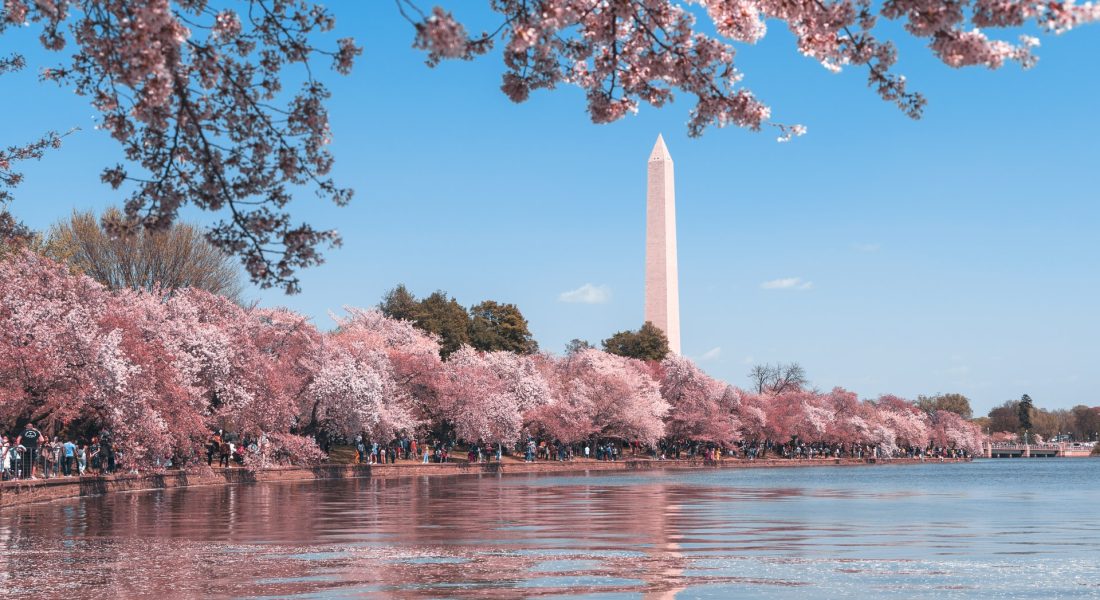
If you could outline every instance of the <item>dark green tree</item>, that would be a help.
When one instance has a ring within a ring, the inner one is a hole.
[[[664,332],[655,326],[652,322],[646,321],[638,331],[621,331],[616,333],[602,342],[603,349],[607,352],[621,356],[643,360],[662,360],[669,352],[668,340]]]
[[[1018,409],[1018,417],[1020,429],[1029,430],[1033,429],[1032,422],[1032,415],[1033,405],[1032,400],[1026,393],[1021,397]]]
[[[528,322],[515,304],[503,304],[490,300],[486,300],[470,308],[469,333],[470,344],[475,348],[482,351],[509,351],[524,354],[530,354],[538,351],[538,345],[529,330]]]
[[[385,316],[396,319],[412,321],[416,322],[419,311],[419,304],[415,296],[408,290],[404,284],[398,284],[396,287],[388,291],[384,296],[378,307]]]
[[[469,316],[465,308],[453,298],[448,298],[447,293],[442,290],[438,290],[420,301],[417,306],[415,324],[421,329],[440,336],[440,354],[445,359],[464,344],[471,343],[468,330]]]

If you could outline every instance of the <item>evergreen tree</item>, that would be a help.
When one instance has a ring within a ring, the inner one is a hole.
[[[538,351],[538,345],[529,330],[528,322],[515,304],[503,304],[488,299],[470,308],[469,335],[470,344],[476,349],[483,351],[509,351],[524,354],[530,354]]]
[[[638,331],[624,331],[618,332],[602,342],[604,351],[621,356],[643,360],[662,360],[669,352],[668,340],[664,332],[655,326],[652,322],[646,321]]]
[[[1029,395],[1024,394],[1021,398],[1018,408],[1019,427],[1027,431],[1032,429],[1032,421],[1031,416],[1033,408],[1032,400]]]
[[[415,324],[421,329],[440,336],[440,354],[444,359],[464,345],[470,343],[470,339],[468,330],[469,316],[465,308],[453,298],[448,298],[447,292],[439,290],[420,301],[417,305]]]
[[[398,284],[396,287],[386,292],[378,306],[384,315],[390,318],[402,320],[416,321],[419,309],[418,302],[415,296],[408,290],[404,284]]]

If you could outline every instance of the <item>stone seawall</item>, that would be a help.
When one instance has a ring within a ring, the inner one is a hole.
[[[386,479],[431,476],[452,476],[484,474],[586,473],[591,472],[674,469],[754,468],[783,468],[845,466],[864,466],[876,463],[872,460],[827,458],[803,460],[771,459],[757,460],[727,459],[717,463],[704,463],[701,459],[687,460],[670,460],[630,459],[614,462],[584,460],[562,463],[551,461],[529,463],[508,461],[501,463],[430,463],[406,462],[390,465],[353,465],[331,464],[308,467],[283,467],[254,470],[239,468],[218,468],[207,472],[167,471],[159,474],[91,476],[25,481],[0,482],[0,509],[37,502],[126,491],[139,491],[210,485],[240,484],[260,482],[358,478],[377,478]],[[877,465],[895,465],[949,462],[969,462],[968,459],[929,460],[911,459],[878,460]]]

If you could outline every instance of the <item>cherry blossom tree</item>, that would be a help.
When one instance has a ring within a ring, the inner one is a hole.
[[[28,251],[23,251],[0,262],[0,414],[0,418],[12,425],[16,420],[43,419],[47,428],[62,427],[81,417],[103,408],[123,390],[134,371],[122,352],[122,336],[117,332],[103,331],[98,318],[104,313],[108,299],[101,286],[88,277],[72,275],[62,266]]]
[[[548,403],[551,398],[551,390],[549,385],[533,356],[528,354],[505,351],[482,352],[480,358],[483,364],[497,376],[507,394],[512,397],[517,408],[522,413],[529,412]]]
[[[192,454],[205,433],[205,404],[186,372],[180,371],[177,348],[162,328],[165,317],[163,304],[148,292],[122,292],[113,296],[88,277],[70,273],[65,267],[26,250],[0,263],[0,319],[3,323],[0,345],[0,419],[7,421],[39,419],[46,429],[60,429],[79,422],[97,431],[107,429],[121,448],[128,466],[154,465],[162,459]]]
[[[930,438],[930,426],[927,416],[912,403],[893,395],[885,395],[878,398],[876,405],[879,419],[882,424],[896,435],[898,445],[908,446],[916,448],[923,448],[928,445]]]
[[[334,331],[322,334],[304,317],[289,310],[248,308],[201,290],[122,289],[111,292],[93,280],[27,249],[0,258],[0,423],[14,425],[34,418],[50,431],[70,427],[108,431],[122,447],[126,467],[153,469],[168,459],[184,465],[199,452],[211,428],[221,427],[260,443],[259,463],[310,464],[322,456],[313,435],[350,437],[360,432],[383,441],[423,426],[449,425],[465,441],[511,443],[527,428],[568,443],[604,437],[654,444],[661,438],[725,443],[739,440],[841,445],[872,444],[888,455],[901,448],[939,447],[979,452],[983,441],[979,428],[952,411],[927,412],[905,399],[885,395],[870,403],[839,387],[825,393],[794,387],[778,392],[746,393],[710,377],[685,357],[667,356],[661,363],[632,359],[588,348],[559,357],[502,351],[482,352],[465,345],[441,363],[437,338],[377,311],[349,308]]]
[[[1037,39],[1024,34],[1015,42],[989,37],[986,31],[1030,26],[1040,31],[1059,33],[1100,18],[1100,4],[1042,0],[1000,2],[992,0],[886,0],[877,9],[867,0],[611,0],[599,2],[588,0],[493,0],[489,6],[500,15],[500,23],[475,36],[443,6],[424,11],[416,0],[397,0],[398,9],[415,27],[414,46],[426,51],[429,66],[446,59],[470,59],[487,52],[496,43],[501,44],[505,70],[501,90],[515,102],[525,101],[533,91],[568,84],[584,90],[592,122],[607,123],[636,111],[642,102],[657,107],[671,101],[676,90],[695,98],[688,123],[689,134],[698,136],[709,126],[735,125],[756,130],[767,124],[779,128],[781,142],[804,133],[805,127],[772,122],[770,108],[743,84],[743,73],[735,66],[735,44],[754,44],[766,35],[768,20],[785,25],[795,37],[797,51],[833,72],[849,66],[865,70],[869,88],[913,118],[920,117],[927,100],[909,88],[905,77],[893,72],[897,57],[896,43],[879,35],[878,20],[903,21],[906,33],[927,40],[933,55],[951,67],[978,65],[995,69],[1012,60],[1026,69],[1034,64]]]
[[[688,359],[671,353],[661,363],[660,387],[662,395],[671,407],[666,423],[666,434],[670,439],[714,442],[723,444],[739,440],[741,425],[735,413],[739,399],[734,389],[727,384],[710,378]]]
[[[320,463],[327,459],[327,455],[319,448],[314,438],[281,432],[273,432],[266,435],[261,441],[259,457],[252,454],[246,455],[246,465],[264,467],[275,464],[306,465],[312,465]]]
[[[185,355],[184,350],[163,326],[168,316],[163,296],[155,291],[121,290],[112,295],[99,321],[101,328],[118,336],[120,341],[120,351],[130,365],[132,372],[125,385],[101,410],[113,439],[121,441],[126,459],[134,465],[172,458],[185,462],[190,457],[197,456],[210,428],[208,407],[202,393],[188,373],[179,369],[180,361]]]
[[[410,431],[416,427],[417,423],[407,408],[408,403],[404,391],[394,379],[394,372],[383,349],[350,349],[337,344],[326,344],[322,351],[319,370],[306,392],[314,407],[313,419],[325,430],[349,438],[363,431],[370,439],[391,440],[401,431]]]
[[[979,426],[969,422],[959,415],[951,411],[939,410],[934,413],[932,420],[932,428],[930,436],[932,443],[940,447],[961,449],[973,454],[981,454],[983,438]]]
[[[798,433],[804,420],[801,392],[787,392],[779,394],[759,394],[759,407],[764,411],[765,415],[763,432],[764,438],[779,443],[785,443]]]
[[[441,407],[448,420],[452,423],[459,438],[472,442],[483,441],[498,443],[510,443],[519,439],[524,423],[524,415],[532,413],[550,401],[551,391],[549,385],[530,356],[501,351],[493,352],[480,352],[468,346],[464,346],[452,354],[444,366],[444,386],[440,394]]]
[[[223,250],[240,256],[253,280],[264,287],[279,286],[292,293],[298,289],[297,269],[322,262],[319,247],[339,244],[339,234],[294,222],[285,210],[294,189],[306,187],[342,206],[350,200],[352,191],[338,187],[328,175],[334,159],[326,149],[331,137],[325,103],[330,94],[309,65],[320,57],[329,57],[336,72],[347,74],[360,50],[350,38],[337,40],[330,51],[316,45],[319,37],[334,28],[334,18],[324,7],[308,0],[252,0],[245,6],[202,0],[158,0],[136,3],[119,0],[6,0],[0,15],[0,31],[31,24],[41,29],[40,41],[45,49],[65,53],[66,63],[43,71],[43,78],[67,86],[88,99],[100,115],[98,126],[122,144],[125,162],[104,169],[101,179],[116,188],[128,183],[127,220],[110,224],[120,234],[137,222],[155,230],[169,225],[185,203],[225,216],[209,231],[209,239]],[[38,157],[45,148],[57,145],[60,136],[52,132],[33,144],[13,147],[0,155],[0,185],[10,182],[12,160]],[[21,68],[27,63],[21,54],[0,59],[0,72]],[[285,72],[292,65],[304,66],[295,74]]]
[[[873,407],[859,401],[858,396],[854,393],[838,387],[820,398],[819,405],[831,416],[822,440],[830,443],[843,444],[863,443],[871,440],[871,425],[873,418],[869,417],[869,413],[873,411]]]
[[[580,442],[591,438],[599,433],[599,429],[592,420],[596,411],[588,388],[577,375],[577,369],[570,368],[570,361],[574,356],[586,351],[600,352],[591,348],[585,348],[572,353],[561,359],[543,354],[538,360],[538,366],[551,391],[550,399],[545,403],[531,410],[524,417],[530,431],[541,433],[566,443]]]
[[[581,441],[595,436],[639,441],[649,444],[655,443],[665,435],[665,424],[663,420],[669,411],[669,404],[661,397],[659,385],[644,362],[590,349],[574,353],[560,360],[555,366],[556,374],[552,378],[553,399],[534,413],[531,417],[553,436],[565,442]]]
[[[735,400],[734,411],[741,423],[742,431],[742,437],[754,441],[762,441],[768,438],[767,417],[767,412],[766,408],[768,399],[765,394],[750,393],[735,389]]]
[[[376,309],[365,309],[345,307],[346,316],[332,315],[339,328],[328,338],[331,342],[342,346],[354,354],[382,351],[386,354],[395,381],[401,388],[405,397],[410,404],[409,409],[417,420],[423,422],[437,421],[443,417],[439,409],[438,392],[444,385],[438,338],[418,328],[409,321],[389,318]]]
[[[268,385],[275,397],[284,398],[293,408],[288,407],[287,412],[295,414],[293,429],[301,431],[307,429],[304,425],[308,421],[306,416],[311,406],[306,396],[307,388],[312,382],[319,368],[324,337],[307,317],[284,308],[265,309],[253,308],[248,311],[256,317],[258,325],[254,331],[255,338],[251,341],[258,347],[261,357],[274,362]]]
[[[808,442],[823,441],[831,425],[831,415],[822,405],[821,397],[814,392],[797,389],[776,394],[769,394],[765,403],[766,419],[765,430],[768,438],[774,441],[784,443],[796,437],[801,441]]]
[[[240,434],[258,435],[264,432],[286,431],[299,420],[300,403],[286,391],[296,387],[286,379],[294,375],[286,364],[281,364],[275,345],[262,346],[259,342],[271,342],[271,332],[266,331],[271,325],[270,314],[260,310],[241,307],[223,298],[200,290],[189,289],[176,292],[167,303],[168,318],[165,322],[186,352],[180,367],[188,371],[200,387],[215,422]]]

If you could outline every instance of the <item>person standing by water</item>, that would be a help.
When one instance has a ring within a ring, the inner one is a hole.
[[[6,436],[0,436],[0,480],[6,481],[12,478],[11,444]]]
[[[22,434],[16,441],[16,445],[22,445],[25,449],[23,456],[23,460],[24,476],[32,479],[36,479],[36,468],[35,463],[37,459],[39,444],[41,436],[41,432],[35,428],[34,423],[30,422],[26,426]]]
[[[229,468],[229,461],[231,453],[231,448],[230,443],[223,438],[219,445],[219,465],[224,468]]]
[[[78,475],[81,476],[86,472],[88,463],[88,449],[86,444],[82,443],[78,446],[77,453],[77,457]]]
[[[61,443],[58,437],[54,436],[52,440],[44,439],[44,445],[41,452],[44,458],[44,477],[48,478],[60,476],[60,467]]]
[[[102,470],[102,459],[100,439],[96,436],[92,436],[90,445],[82,446],[81,453],[85,455],[85,461],[90,460],[90,464],[91,470],[98,475]],[[81,474],[84,472],[82,468]]]
[[[9,451],[10,469],[11,471],[9,479],[21,479],[24,477],[23,464],[23,457],[26,449],[17,441],[13,441],[10,446]]]
[[[212,461],[215,454],[217,453],[221,443],[220,429],[219,432],[212,434],[208,441],[206,446],[208,466],[212,466]]]
[[[65,442],[62,446],[62,470],[65,477],[72,476],[72,469],[76,453],[76,444],[70,439]]]

